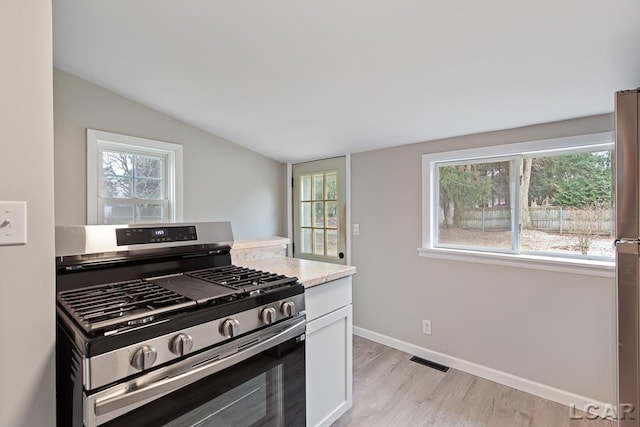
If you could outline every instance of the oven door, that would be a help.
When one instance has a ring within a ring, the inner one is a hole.
[[[145,375],[87,396],[84,401],[85,425],[89,427],[98,426],[166,426],[170,427],[209,426],[305,426],[305,320],[303,316],[292,319],[187,358],[175,364],[160,368]]]

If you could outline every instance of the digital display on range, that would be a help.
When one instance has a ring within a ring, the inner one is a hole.
[[[116,229],[117,245],[128,245],[147,244],[172,242],[191,241],[197,240],[196,228],[193,226],[170,226],[161,228],[147,227],[140,227]]]

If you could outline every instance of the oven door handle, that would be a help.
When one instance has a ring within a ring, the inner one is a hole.
[[[168,377],[130,391],[121,389],[101,398],[95,399],[95,416],[100,417],[110,413],[141,406],[149,401],[175,391],[210,375],[214,374],[260,353],[276,345],[303,334],[305,330],[306,321],[303,319],[277,334],[254,345],[241,350],[227,357],[203,364],[185,372],[172,377]],[[126,411],[120,413],[116,416],[126,413]]]

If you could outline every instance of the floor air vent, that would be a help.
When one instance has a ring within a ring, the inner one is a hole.
[[[442,372],[447,372],[449,369],[449,367],[442,365],[432,361],[428,360],[416,356],[412,356],[410,360],[412,361],[426,366]]]

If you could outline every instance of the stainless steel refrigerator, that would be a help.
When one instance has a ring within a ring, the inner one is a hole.
[[[617,416],[620,427],[640,427],[640,303],[640,182],[640,89],[616,92],[615,123],[616,143],[615,147],[616,157],[615,188],[616,202],[616,269],[618,332],[618,376],[617,393],[618,407]]]

